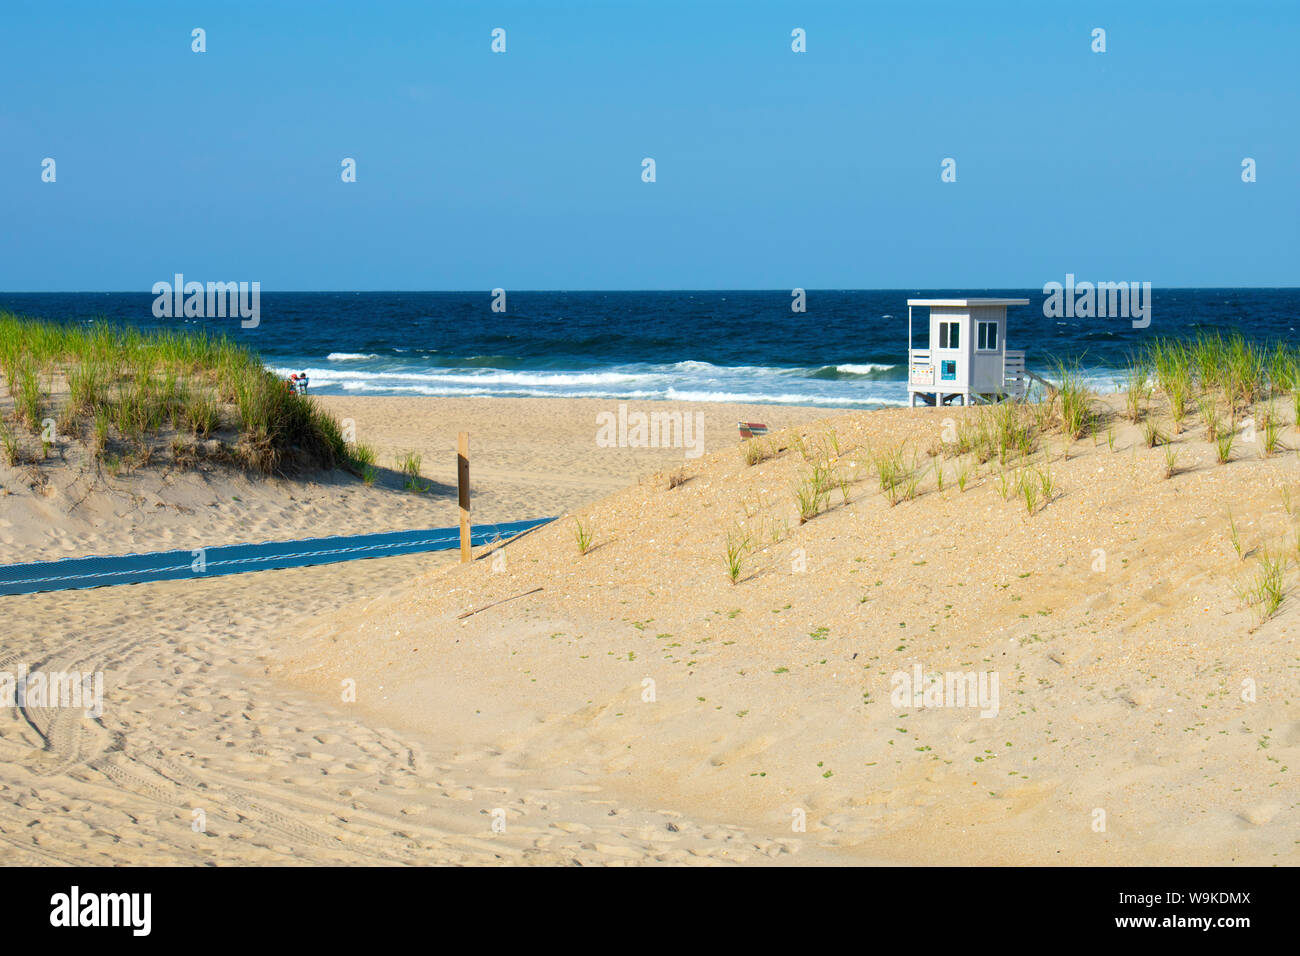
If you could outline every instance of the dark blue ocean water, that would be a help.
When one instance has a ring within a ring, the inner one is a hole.
[[[1258,341],[1295,340],[1300,322],[1300,289],[1155,289],[1149,328],[1138,330],[1125,318],[1045,318],[1042,290],[962,290],[808,291],[806,313],[792,314],[790,291],[570,292],[509,292],[506,313],[493,313],[488,292],[268,292],[261,295],[260,327],[244,331],[236,319],[154,319],[148,293],[0,293],[0,310],[73,322],[113,320],[148,327],[201,327],[224,332],[258,350],[268,364],[283,371],[308,371],[313,391],[329,393],[460,396],[553,396],[789,403],[858,407],[906,403],[907,299],[975,296],[1023,297],[1031,304],[1008,310],[1007,348],[1026,350],[1029,368],[1049,372],[1056,359],[1077,362],[1098,389],[1109,390],[1128,354],[1155,335],[1190,336],[1204,330],[1236,330]]]

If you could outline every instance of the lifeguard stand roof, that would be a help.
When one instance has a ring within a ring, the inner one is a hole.
[[[1019,298],[963,298],[959,299],[907,299],[907,306],[939,307],[1001,306],[1027,305],[1030,300]]]

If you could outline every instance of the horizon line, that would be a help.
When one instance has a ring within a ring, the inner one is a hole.
[[[1037,290],[1039,286],[1002,285],[988,286],[956,286],[835,287],[773,287],[769,288],[723,287],[700,288],[682,287],[638,288],[518,288],[501,287],[507,294],[534,293],[586,294],[591,293],[710,293],[727,292],[791,294],[794,288],[800,288],[807,292],[879,292],[958,291]],[[372,288],[267,289],[259,285],[259,292],[275,294],[476,294],[491,295],[494,289],[394,289]],[[1153,291],[1228,291],[1241,290],[1300,291],[1300,285],[1235,285],[1183,286],[1150,284]],[[152,291],[136,289],[21,290],[0,290],[0,295],[106,295],[131,294],[154,296]],[[1096,285],[1098,281],[1084,279],[1079,281]]]

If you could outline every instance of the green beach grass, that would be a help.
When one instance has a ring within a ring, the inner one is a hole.
[[[1201,333],[1194,339],[1156,338],[1135,361],[1135,372],[1150,376],[1169,401],[1176,420],[1185,414],[1188,402],[1197,393],[1221,393],[1230,410],[1247,408],[1260,399],[1293,392],[1300,378],[1300,348],[1284,343],[1269,346],[1249,341],[1239,333],[1217,333]]]
[[[181,465],[202,456],[228,461],[246,470],[263,474],[285,474],[319,468],[354,467],[338,421],[308,397],[293,392],[248,349],[225,337],[199,332],[146,331],[104,323],[70,325],[0,313],[0,376],[14,406],[0,422],[6,458],[13,464],[38,460],[23,437],[48,454],[52,434],[84,442],[93,460],[118,467],[121,462],[143,465],[165,450]]]
[[[1174,436],[1183,430],[1183,421],[1193,412],[1200,415],[1207,441],[1215,447],[1218,463],[1229,464],[1241,425],[1251,419],[1259,430],[1261,455],[1266,458],[1281,450],[1284,424],[1273,401],[1290,394],[1296,422],[1300,417],[1300,347],[1283,342],[1268,344],[1252,342],[1239,333],[1203,333],[1192,339],[1157,338],[1131,360],[1122,382],[1128,393],[1129,418],[1136,421],[1146,416],[1144,424],[1148,448],[1167,440],[1154,423],[1153,412],[1142,408],[1143,400],[1156,390],[1166,398]]]

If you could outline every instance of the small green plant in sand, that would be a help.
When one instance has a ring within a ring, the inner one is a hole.
[[[376,450],[370,445],[358,443],[349,447],[348,454],[353,470],[358,473],[367,486],[373,486],[378,476],[378,470],[375,465],[377,458]]]
[[[1232,427],[1228,427],[1219,434],[1215,442],[1217,459],[1220,464],[1226,464],[1231,460],[1231,456],[1236,436],[1236,432]]]
[[[1208,441],[1215,442],[1219,436],[1222,425],[1222,419],[1218,403],[1213,395],[1207,394],[1198,398],[1198,410],[1206,429],[1206,436]]]
[[[743,569],[744,561],[751,544],[750,536],[739,529],[733,529],[727,533],[726,546],[726,564],[728,577],[733,585],[736,584]]]
[[[903,457],[902,448],[895,447],[876,452],[872,457],[872,463],[877,475],[880,487],[891,505],[897,504],[904,494],[904,488],[910,477]]]
[[[1167,438],[1159,429],[1158,424],[1154,418],[1148,418],[1143,424],[1143,434],[1146,447],[1153,448],[1166,442]]]
[[[1053,424],[1056,410],[1057,393],[1053,391],[1048,393],[1039,401],[1028,405],[1034,426],[1040,433],[1050,430]]]
[[[956,470],[955,479],[960,492],[964,492],[971,475],[971,465],[969,461],[959,461]]]
[[[1129,420],[1135,424],[1142,419],[1145,403],[1150,395],[1149,376],[1147,364],[1136,358],[1130,358],[1122,384],[1125,394],[1125,413]]]
[[[1047,505],[1056,493],[1055,478],[1045,463],[1042,467],[1026,467],[1019,471],[1016,477],[1015,490],[1025,504],[1027,513],[1031,515]]]
[[[795,496],[801,524],[805,523],[829,507],[829,499],[832,477],[829,465],[814,465],[813,471],[795,487]]]
[[[352,462],[356,465],[374,465],[377,461],[377,455],[373,446],[361,443],[353,444],[349,449],[349,456]]]
[[[1040,491],[1044,505],[1048,504],[1054,497],[1057,491],[1057,487],[1055,479],[1050,470],[1049,466],[1045,463],[1042,467],[1035,470],[1039,483]]]
[[[421,479],[422,456],[414,451],[397,456],[398,469],[404,476],[404,489],[416,493],[423,493],[428,490],[429,485]]]
[[[996,480],[998,492],[1004,501],[1009,499],[1012,487],[1008,473],[1004,470],[999,472]]]
[[[776,544],[789,537],[789,521],[784,517],[779,525],[774,517],[770,526],[770,544]]]
[[[1190,371],[1186,366],[1182,366],[1178,372],[1169,380],[1165,387],[1166,394],[1169,402],[1169,413],[1172,421],[1174,435],[1182,432],[1182,425],[1188,413],[1191,394],[1191,387]]]
[[[1263,432],[1263,440],[1261,448],[1261,455],[1265,458],[1271,457],[1280,448],[1280,440],[1283,424],[1279,417],[1268,408],[1260,413],[1260,426]]]
[[[987,446],[981,456],[982,461],[996,456],[1000,465],[1005,465],[1011,453],[1018,450],[1025,457],[1034,450],[1034,439],[1032,428],[1032,412],[1026,412],[1024,406],[1009,401],[981,409],[980,438]]]
[[[1039,497],[1039,487],[1034,477],[1027,468],[1019,474],[1017,483],[1020,495],[1025,504],[1027,512],[1032,515],[1036,508]]]
[[[1244,559],[1243,545],[1242,544],[1238,527],[1230,510],[1227,513],[1229,525],[1229,539],[1231,544],[1239,559]]]
[[[1180,452],[1173,444],[1167,444],[1164,451],[1165,465],[1165,479],[1173,478],[1177,471],[1177,462]]]
[[[975,450],[979,442],[979,430],[977,422],[972,422],[968,417],[957,424],[956,433],[956,439],[948,453],[953,456],[960,456]]]
[[[1274,615],[1281,605],[1284,597],[1284,575],[1286,563],[1285,556],[1264,551],[1259,556],[1255,577],[1246,588],[1245,597],[1249,604],[1256,607],[1260,623],[1266,621]]]
[[[1058,387],[1062,426],[1068,440],[1074,441],[1084,436],[1091,429],[1094,417],[1091,407],[1092,393],[1086,386],[1082,377],[1077,368],[1058,361],[1057,365]]]
[[[903,483],[903,500],[912,500],[917,496],[919,488],[923,476],[919,461],[914,453],[910,468],[907,470]]]
[[[583,525],[580,519],[575,519],[574,534],[579,553],[583,555],[587,554],[591,549],[594,539],[594,534],[591,529]]]
[[[808,480],[804,480],[795,486],[794,492],[801,525],[815,517],[820,511],[820,499],[812,485]]]
[[[4,421],[0,419],[0,446],[3,450],[6,463],[11,466],[17,466],[21,460],[21,449],[17,438],[9,427]]]
[[[756,438],[750,438],[743,443],[742,448],[744,459],[747,465],[752,466],[758,464],[772,456],[771,444],[766,444]]]

